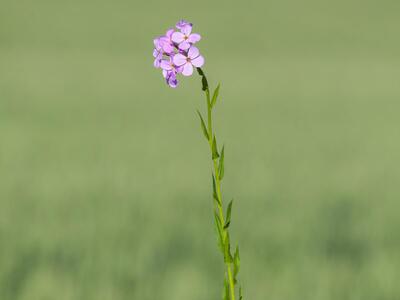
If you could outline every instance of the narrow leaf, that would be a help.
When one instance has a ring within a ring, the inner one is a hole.
[[[240,285],[239,290],[239,300],[242,300],[243,299],[242,294],[242,288]]]
[[[208,90],[208,84],[207,79],[202,69],[201,68],[197,68],[197,70],[200,76],[202,76],[202,90],[204,91]]]
[[[216,186],[215,178],[213,174],[212,176],[213,190],[213,197],[218,204],[219,205],[221,206],[221,203],[218,197]]]
[[[205,123],[203,118],[199,110],[197,110],[197,112],[201,121],[201,127],[204,135],[207,140],[209,141],[209,137]]]
[[[224,247],[223,236],[223,232],[221,226],[221,221],[217,213],[215,211],[214,213],[216,229],[218,234],[218,245],[222,253],[223,255],[224,253]]]
[[[212,100],[211,102],[211,106],[212,108],[215,104],[218,98],[220,88],[220,84],[219,83],[213,94]]]
[[[222,180],[224,176],[224,147],[223,145],[221,152],[219,163],[219,178]]]
[[[237,273],[238,275],[240,268],[240,260],[239,247],[237,246],[235,251],[233,260],[234,266],[234,278],[236,282]]]
[[[224,259],[226,263],[232,263],[233,259],[230,250],[230,239],[229,234],[226,230],[226,233],[224,243]]]
[[[233,202],[233,198],[229,203],[227,209],[226,217],[226,221],[224,227],[224,229],[228,228],[230,224],[231,220],[231,214]]]
[[[214,136],[212,144],[212,158],[213,160],[218,158],[219,156],[217,148],[217,144],[215,136]]]

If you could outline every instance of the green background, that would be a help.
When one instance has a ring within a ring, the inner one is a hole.
[[[308,300],[394,300],[400,298],[400,169],[399,115],[400,107],[400,1],[198,1],[97,1],[3,0],[0,5],[0,300],[131,299],[219,299],[222,291],[223,265],[217,249],[213,225],[209,153],[195,111],[205,106],[198,76],[183,79],[178,90],[166,87],[159,71],[152,67],[152,40],[181,18],[195,22],[195,30],[204,37],[198,45],[206,60],[204,68],[213,86],[221,82],[221,100],[216,109],[216,129],[220,141],[226,144],[226,175],[223,188],[225,200],[235,197],[232,226],[233,244],[240,243],[242,262],[241,278],[245,299]]]

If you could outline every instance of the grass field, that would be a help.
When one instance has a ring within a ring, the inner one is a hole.
[[[220,299],[223,267],[217,248],[213,224],[209,157],[207,146],[202,137],[195,109],[205,105],[198,77],[184,79],[179,89],[169,89],[152,65],[152,38],[183,17],[191,20],[203,37],[199,46],[206,59],[205,69],[211,82],[222,82],[221,100],[216,113],[217,134],[226,146],[226,177],[223,188],[226,199],[235,198],[232,227],[233,241],[241,244],[244,299],[303,300],[400,300],[400,139],[400,79],[399,1],[376,1],[210,1],[191,3],[176,1],[20,1],[4,0],[0,6],[0,300],[31,300]]]

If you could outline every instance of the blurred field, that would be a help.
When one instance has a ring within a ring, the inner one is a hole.
[[[304,300],[400,300],[400,169],[400,83],[399,1],[381,1],[205,1],[194,3],[175,1],[17,1],[5,0],[0,7],[0,300],[219,299],[222,285],[222,267],[213,230],[210,172],[208,149],[202,137],[195,109],[205,107],[198,77],[185,79],[178,90],[167,89],[158,71],[152,68],[152,39],[183,17],[193,21],[204,39],[199,46],[206,58],[205,70],[213,83],[222,82],[222,100],[217,110],[217,133],[226,145],[225,198],[235,197],[232,228],[234,241],[241,244],[242,271],[245,299]]]

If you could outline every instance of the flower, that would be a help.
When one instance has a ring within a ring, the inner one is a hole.
[[[173,58],[173,63],[179,67],[183,67],[182,74],[185,76],[191,76],[193,72],[193,66],[199,68],[204,65],[204,60],[203,56],[200,55],[199,51],[196,47],[192,46],[191,46],[186,54],[177,53]]]
[[[176,72],[163,70],[163,75],[166,80],[166,82],[170,87],[175,88],[177,87],[178,83],[178,81],[176,75],[178,74],[174,73]]]
[[[180,31],[181,30],[185,27],[188,26],[192,27],[193,25],[193,24],[184,20],[180,20],[177,24],[176,22],[176,29],[177,27]]]
[[[177,87],[178,83],[177,75],[182,74],[185,76],[189,76],[193,74],[193,66],[199,68],[204,64],[204,58],[200,55],[199,50],[192,45],[200,40],[201,38],[200,34],[192,33],[193,24],[184,20],[181,20],[175,25],[179,32],[172,28],[167,30],[165,34],[154,39],[153,43],[154,43],[153,55],[154,59],[154,67],[162,69],[163,76],[169,86],[173,88]]]
[[[191,45],[199,41],[200,41],[201,37],[199,34],[195,33],[191,33],[192,31],[192,25],[189,24],[182,27],[181,28],[181,32],[174,32],[172,35],[172,40],[173,42],[178,44],[179,49],[185,50],[189,49]]]
[[[173,57],[169,57],[168,59],[163,59],[160,64],[160,66],[163,70],[163,75],[166,80],[166,81],[169,86],[174,88],[178,86],[177,74],[182,73],[183,69],[184,68],[176,66],[173,62]]]

